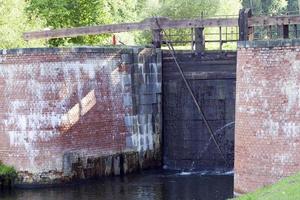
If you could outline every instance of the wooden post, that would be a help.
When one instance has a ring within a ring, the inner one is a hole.
[[[283,37],[284,39],[288,39],[289,37],[289,25],[283,25]]]
[[[219,45],[219,50],[222,51],[222,44],[223,46],[222,39],[222,27],[219,27],[219,43],[220,47]]]
[[[245,25],[244,27],[245,19],[245,14],[244,16],[245,9],[241,9],[239,12],[238,24],[239,26],[239,39],[240,41],[244,41],[245,39],[245,31],[244,29]]]
[[[195,49],[197,53],[199,52],[203,52],[205,49],[205,43],[204,32],[204,28],[195,28]]]
[[[283,26],[281,25],[277,25],[277,39],[282,38],[280,37],[284,34],[282,34]]]
[[[267,30],[268,34],[268,38],[271,39],[272,39],[272,26],[268,26],[268,32]]]
[[[161,30],[159,29],[156,29],[152,30],[152,43],[155,48],[161,48],[162,37]]]
[[[252,16],[252,12],[251,9],[247,8],[248,9],[241,9],[239,14],[239,18],[238,22],[239,26],[239,40],[241,41],[245,41],[250,39],[251,41],[253,38],[253,27],[249,27],[248,24],[248,19]]]

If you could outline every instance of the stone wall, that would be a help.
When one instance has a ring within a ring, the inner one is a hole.
[[[193,91],[204,113],[222,151],[226,159],[227,165],[224,161],[211,137],[211,136],[189,93],[177,68],[172,57],[166,52],[163,57],[163,119],[164,143],[163,147],[164,151],[164,167],[169,169],[186,170],[227,170],[233,168],[234,150],[234,124],[235,102],[235,81],[236,53],[204,53],[201,55],[193,55],[189,53],[177,52],[176,56]]]
[[[261,187],[274,183],[283,177],[288,176],[300,170],[300,89],[300,40],[280,40],[278,41],[265,41],[243,42],[239,43],[237,71],[237,89],[235,143],[235,191],[239,193],[249,192]]]
[[[126,173],[136,169],[160,164],[161,122],[161,56],[159,50],[139,48],[82,48],[62,49],[43,48],[39,49],[0,50],[0,158],[5,164],[14,166],[19,172],[19,183],[51,183],[69,180],[75,177],[80,178],[95,176]]]

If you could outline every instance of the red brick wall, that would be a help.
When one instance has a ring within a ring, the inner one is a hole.
[[[271,43],[265,42],[250,42],[240,45],[238,52],[237,77],[236,125],[235,132],[235,191],[240,193],[249,192],[261,187],[274,183],[283,177],[288,176],[296,172],[300,171],[300,73],[300,46],[288,40],[284,42]]]
[[[141,150],[135,145],[128,145],[128,139],[134,138],[133,123],[128,123],[128,117],[133,117],[134,113],[133,99],[134,93],[132,82],[133,78],[134,58],[134,49],[81,48],[83,49],[24,49],[3,51],[0,55],[0,159],[6,164],[14,166],[19,171],[28,171],[32,173],[39,173],[51,171],[63,171],[63,157],[70,152],[76,152],[80,155],[108,155],[129,150]]]

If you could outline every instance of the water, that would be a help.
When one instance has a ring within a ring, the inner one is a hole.
[[[205,173],[189,172],[148,171],[138,174],[130,175],[123,177],[114,177],[98,180],[88,181],[84,183],[69,185],[61,187],[46,188],[40,189],[15,189],[10,192],[0,192],[0,199],[9,200],[92,200],[163,200],[221,200],[229,198],[233,196],[233,177],[231,173],[229,174],[209,175]]]

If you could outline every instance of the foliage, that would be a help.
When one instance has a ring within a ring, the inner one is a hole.
[[[136,5],[135,1],[129,0],[116,0],[112,1],[108,0],[42,0],[31,0],[29,6],[27,10],[30,15],[37,15],[43,18],[46,22],[46,26],[52,29],[72,27],[89,26],[104,24],[108,24],[126,21],[131,21],[135,18],[134,11]],[[109,36],[107,33],[106,35],[86,36],[77,37],[73,38],[61,39],[53,39],[48,42],[53,46],[65,46],[71,43],[72,44],[88,45],[103,44]]]
[[[253,8],[254,14],[271,14],[273,15],[283,13],[287,11],[293,11],[298,10],[298,4],[300,0],[186,0],[184,1],[172,0],[77,0],[0,0],[0,11],[2,15],[0,17],[0,48],[16,48],[23,47],[44,46],[46,41],[36,40],[28,42],[24,41],[22,37],[23,32],[35,30],[48,29],[53,29],[96,25],[136,21],[141,21],[147,17],[158,16],[163,16],[175,19],[203,17],[211,17],[215,15],[236,15],[241,7],[241,2],[244,7]],[[84,36],[72,38],[56,39],[52,39],[46,42],[52,46],[87,45],[102,45],[107,43],[111,36],[109,33],[104,35]],[[135,44],[150,44],[151,33],[149,32],[126,33],[116,34],[128,45],[127,41],[132,41],[135,35]],[[173,35],[190,34],[190,30],[177,30],[172,33]],[[178,36],[173,40],[191,40],[186,38],[191,36]],[[208,28],[205,32],[212,32]]]
[[[256,15],[274,15],[286,12],[287,4],[288,3],[287,0],[243,0],[242,3],[243,7],[250,8],[252,8],[253,13]]]
[[[278,199],[283,200],[296,200],[300,199],[300,189],[299,191],[300,185],[300,173],[299,173],[295,175],[281,180],[277,183],[273,185],[265,187],[253,193],[250,193],[237,198],[237,200],[261,200],[259,199],[268,200]]]
[[[167,0],[162,3],[162,4],[160,8],[156,11],[156,14],[162,16],[169,17],[173,19],[192,18],[201,17],[202,14],[206,16],[210,16],[215,14],[216,10],[218,9],[219,1],[220,0],[187,0],[183,1],[173,0]]]
[[[13,167],[7,166],[1,163],[0,164],[0,179],[4,179],[5,180],[9,179],[12,180],[16,178],[17,177],[17,173],[15,169]]]
[[[27,42],[23,39],[23,32],[29,31],[35,29],[39,29],[43,26],[43,21],[33,15],[30,19],[26,14],[25,9],[27,4],[25,0],[0,0],[0,14],[1,12],[0,21],[0,48],[12,48],[27,47],[38,46],[43,45],[43,41],[39,41]]]
[[[219,0],[187,0],[183,1],[173,0],[166,0],[161,2],[152,3],[151,9],[148,9],[147,5],[149,4],[149,1],[144,1],[144,11],[141,15],[145,18],[148,17],[159,16],[168,17],[172,19],[194,18],[198,18],[202,16],[211,16],[215,14],[219,4]],[[187,30],[175,30],[171,31],[170,35],[178,35],[177,37],[173,37],[172,40],[184,40],[186,41],[191,39],[190,36],[182,36],[185,35],[191,35],[190,30],[186,29]],[[136,36],[136,43],[141,44],[149,44],[151,40],[151,33],[147,31]]]
[[[288,4],[287,8],[288,12],[291,12],[291,14],[299,14],[299,10],[300,0],[288,0]]]

